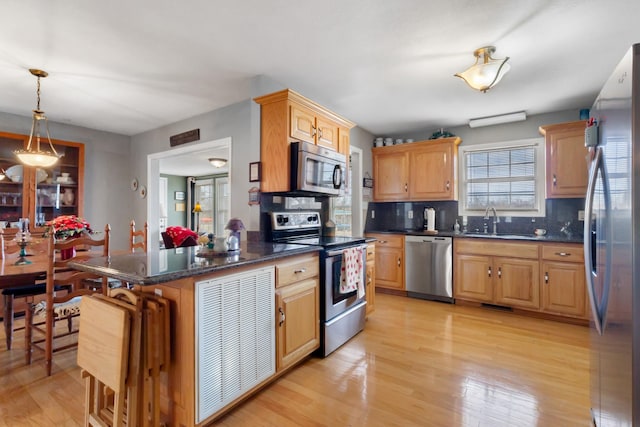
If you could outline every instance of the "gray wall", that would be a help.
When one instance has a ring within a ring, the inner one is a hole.
[[[469,145],[492,142],[497,142],[531,138],[539,137],[541,136],[538,130],[539,126],[557,123],[575,121],[579,120],[579,110],[567,110],[557,112],[528,116],[526,121],[476,128],[471,128],[467,125],[444,129],[461,138],[464,145]],[[395,138],[412,138],[418,141],[428,139],[437,129],[427,129],[403,135],[392,136]]]
[[[96,230],[102,230],[107,222],[111,225],[112,233],[112,249],[128,249],[128,227],[131,219],[129,205],[133,193],[130,189],[129,154],[130,138],[127,136],[64,124],[49,122],[51,138],[56,139],[85,143],[85,169],[84,216]],[[29,135],[31,127],[31,117],[26,117],[0,112],[0,129],[6,132]]]
[[[189,144],[194,146],[207,142],[229,137],[231,138],[231,168],[229,173],[231,189],[231,216],[241,218],[248,230],[259,230],[259,206],[248,206],[248,190],[258,184],[249,182],[249,163],[260,161],[260,107],[251,99],[247,100],[165,126],[161,128],[133,136],[131,147],[131,156],[132,168],[137,171],[142,184],[147,185],[147,155],[170,149],[169,136],[193,129],[200,129],[200,141]],[[251,98],[284,88],[281,84],[263,76],[258,76],[251,81]],[[137,221],[147,219],[147,200],[133,198],[132,203],[133,215]],[[150,233],[158,233],[157,224],[150,224]]]

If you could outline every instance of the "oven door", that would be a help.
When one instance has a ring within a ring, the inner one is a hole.
[[[292,143],[291,186],[291,191],[301,191],[325,194],[330,195],[339,195],[343,187],[346,164],[346,159],[344,155],[324,148],[315,146],[305,143]]]
[[[358,298],[357,291],[346,293],[340,293],[340,286],[344,248],[336,250],[326,250],[323,259],[323,280],[324,288],[323,292],[324,308],[324,315],[322,320],[326,322],[357,305],[362,304],[366,297]],[[365,286],[366,260],[366,246],[359,246],[362,250],[362,272],[361,283]]]

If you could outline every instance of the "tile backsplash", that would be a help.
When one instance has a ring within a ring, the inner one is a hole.
[[[457,218],[462,230],[462,217],[458,215],[458,201],[435,201],[433,202],[370,202],[368,208],[365,232],[386,231],[423,230],[424,209],[428,207],[434,208],[436,212],[435,228],[439,231],[452,231]],[[546,199],[546,217],[505,217],[498,212],[500,222],[497,227],[499,233],[516,234],[532,234],[535,228],[545,228],[550,235],[560,234],[563,226],[568,223],[567,229],[575,237],[582,236],[584,223],[578,220],[578,211],[584,210],[584,197],[574,199]],[[483,232],[485,222],[491,232],[492,220],[485,220],[483,215],[467,217],[467,228],[469,232]]]

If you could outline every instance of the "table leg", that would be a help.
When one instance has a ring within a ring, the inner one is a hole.
[[[12,345],[13,323],[13,305],[14,299],[13,295],[3,295],[3,320],[5,332],[7,349],[10,350]]]

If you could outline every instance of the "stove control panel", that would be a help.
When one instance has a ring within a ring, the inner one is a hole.
[[[305,229],[320,228],[321,226],[320,214],[317,212],[271,212],[272,226],[274,230]]]

